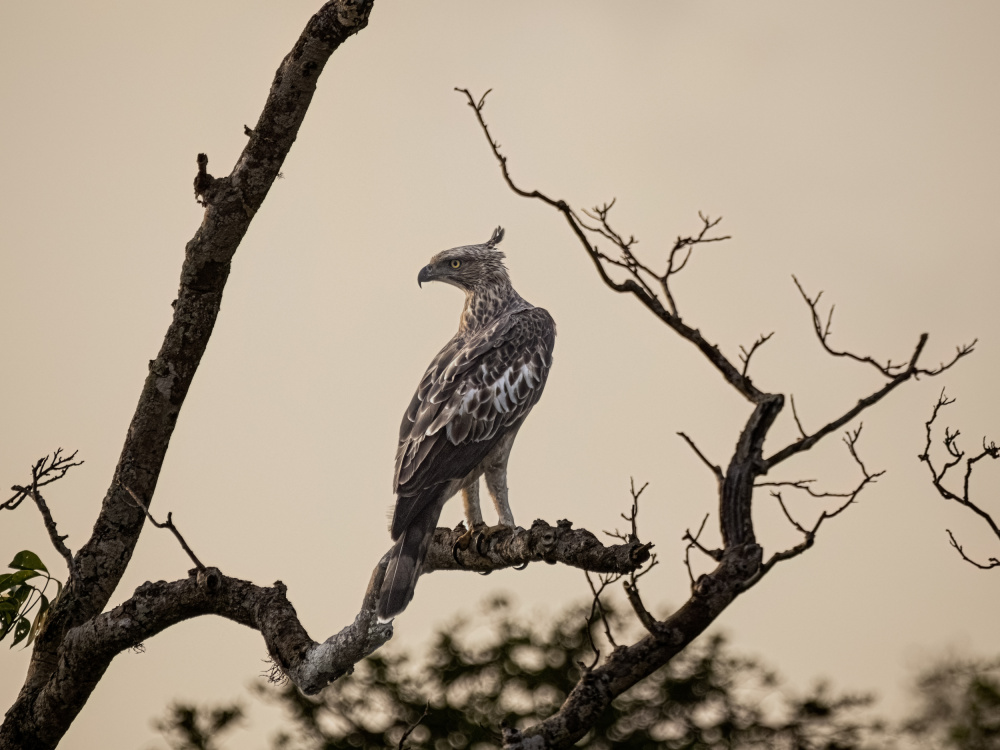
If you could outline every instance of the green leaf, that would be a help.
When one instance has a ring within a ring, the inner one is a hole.
[[[27,637],[31,627],[29,621],[22,616],[18,621],[14,629],[14,640],[10,647],[12,648]]]
[[[41,593],[39,611],[32,624],[24,647],[29,646],[35,638],[41,626],[45,619],[45,615],[49,607],[49,603],[47,597]]]
[[[22,584],[11,592],[11,598],[22,606],[28,599],[32,592],[36,590],[31,584]]]
[[[24,550],[16,554],[9,567],[24,570],[38,570],[48,572],[38,555],[28,550]]]
[[[33,570],[21,570],[15,573],[4,575],[4,580],[0,581],[0,591],[11,589],[17,587],[27,580],[41,575]]]

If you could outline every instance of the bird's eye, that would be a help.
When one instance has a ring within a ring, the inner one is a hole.
[[[451,268],[456,269],[460,267],[461,265],[461,261],[457,259],[452,259],[450,263]]]

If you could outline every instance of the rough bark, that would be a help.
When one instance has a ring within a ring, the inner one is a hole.
[[[295,45],[279,66],[260,118],[233,171],[218,180],[207,173],[207,158],[200,156],[196,191],[206,208],[202,223],[187,246],[173,318],[156,359],[151,364],[114,474],[88,542],[76,553],[68,584],[36,643],[23,689],[0,727],[0,748],[54,747],[103,674],[67,652],[69,632],[84,626],[103,611],[127,567],[145,522],[145,512],[130,498],[130,489],[150,505],[174,426],[217,319],[233,256],[294,142],[326,62],[343,41],[366,26],[374,0],[334,0],[327,3],[312,17]]]

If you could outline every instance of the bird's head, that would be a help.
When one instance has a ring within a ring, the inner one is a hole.
[[[502,261],[506,255],[496,248],[504,237],[504,230],[499,226],[488,241],[482,244],[457,247],[443,251],[432,257],[429,263],[421,269],[418,275],[418,286],[427,281],[440,281],[451,284],[467,292],[481,286],[509,282],[507,270]]]

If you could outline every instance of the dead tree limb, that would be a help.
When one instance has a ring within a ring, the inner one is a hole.
[[[946,427],[942,443],[949,457],[938,470],[931,455],[933,425],[941,409],[953,403],[954,399],[948,398],[943,389],[929,419],[925,424],[926,432],[926,442],[924,451],[918,458],[926,464],[931,475],[932,484],[943,499],[955,502],[971,511],[982,519],[996,537],[1000,541],[1000,527],[990,513],[985,510],[972,500],[970,486],[973,472],[977,463],[986,458],[995,460],[1000,459],[1000,447],[983,437],[981,451],[969,457],[958,445],[959,431]],[[980,569],[987,570],[1000,566],[1000,559],[990,556],[984,564],[968,556],[950,529],[946,529],[951,545],[965,561]],[[957,467],[964,459],[965,469],[961,482],[961,491],[956,491],[948,488],[944,482],[946,474],[952,469]]]
[[[928,338],[923,333],[907,363],[892,364],[834,349],[829,345],[830,319],[823,325],[816,303],[799,287],[811,311],[817,336],[828,353],[874,366],[889,382],[811,435],[807,436],[795,414],[802,438],[765,460],[762,445],[784,404],[784,396],[759,390],[747,375],[751,356],[771,335],[761,337],[749,350],[742,348],[739,367],[697,329],[682,320],[671,285],[672,278],[687,265],[696,246],[728,238],[712,234],[720,220],[698,214],[703,226],[695,236],[679,237],[668,251],[664,272],[660,273],[635,254],[636,239],[614,229],[608,216],[615,201],[578,213],[566,201],[520,187],[512,178],[507,159],[483,118],[486,94],[477,99],[466,89],[460,89],[486,138],[507,185],[517,195],[539,201],[561,213],[604,283],[616,293],[630,294],[676,334],[696,347],[728,384],[750,403],[752,410],[737,440],[736,448],[725,470],[709,461],[684,434],[680,433],[719,480],[719,522],[723,545],[721,550],[709,550],[698,542],[698,535],[688,534],[688,567],[690,549],[699,548],[717,563],[714,570],[696,578],[692,571],[692,596],[684,606],[662,622],[655,620],[627,588],[627,594],[649,635],[636,643],[617,647],[603,664],[587,670],[556,714],[525,730],[504,730],[504,747],[531,750],[567,747],[583,737],[614,698],[663,665],[702,632],[741,593],[749,588],[778,561],[798,554],[805,549],[779,552],[763,564],[763,551],[756,538],[751,513],[753,494],[758,478],[783,461],[812,447],[825,436],[846,425],[903,383],[921,375],[933,376],[947,369],[972,351],[974,344],[959,348],[953,360],[929,371],[917,364]],[[807,537],[803,544],[810,546],[822,521],[843,511],[878,474],[868,474],[849,441],[850,451],[862,468],[865,477],[848,501],[832,512],[825,512],[809,530],[788,517]],[[598,245],[611,245],[608,253]]]

